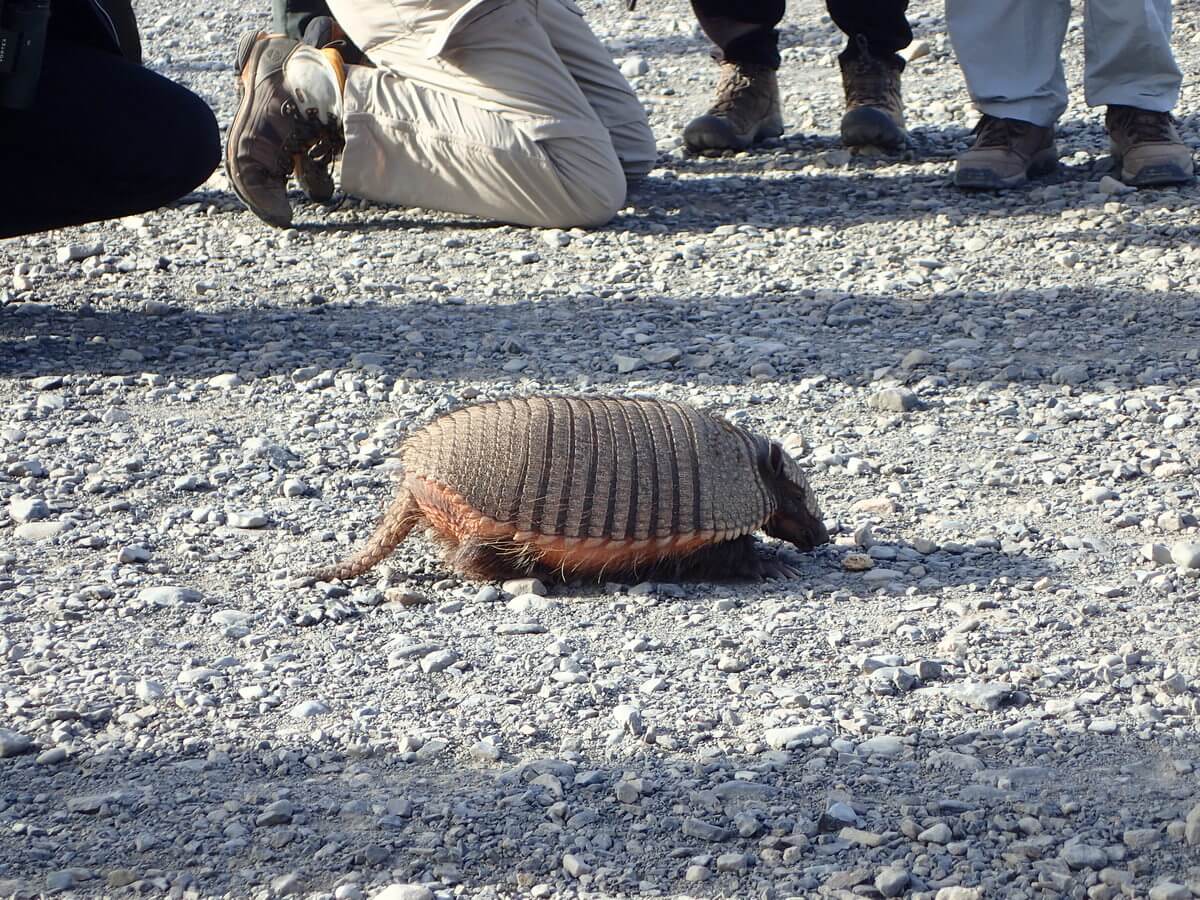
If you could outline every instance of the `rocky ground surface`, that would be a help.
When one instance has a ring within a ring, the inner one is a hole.
[[[590,233],[498,227],[410,209],[303,207],[294,230],[274,231],[240,210],[221,173],[179,205],[146,215],[0,245],[0,895],[362,898],[533,896],[1183,898],[1200,895],[1200,454],[1200,188],[1130,192],[1110,179],[1100,115],[1075,101],[1064,120],[1061,174],[1005,196],[961,196],[947,180],[973,120],[936,3],[912,4],[919,44],[904,80],[914,145],[903,155],[848,154],[837,145],[839,37],[812,0],[792,4],[783,41],[787,136],[752,154],[689,160],[678,149],[681,124],[704,106],[715,74],[682,1],[644,0],[636,14],[588,2],[588,13],[650,107],[664,156],[612,226]],[[489,585],[451,578],[427,540],[413,539],[372,576],[349,586],[290,587],[292,574],[346,553],[368,533],[390,489],[395,447],[407,429],[470,399],[549,390],[636,393],[696,401],[788,442],[815,482],[835,543],[800,560],[802,578],[765,584]],[[229,61],[236,35],[261,19],[230,0],[192,10],[159,1],[139,3],[150,65],[198,89],[228,123],[236,101]],[[1200,70],[1196,7],[1177,3],[1179,56],[1185,72]],[[1200,86],[1189,80],[1180,109],[1184,137],[1199,146]],[[1081,27],[1068,33],[1069,74],[1079,97]]]

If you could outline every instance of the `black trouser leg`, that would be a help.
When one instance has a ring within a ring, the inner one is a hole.
[[[37,97],[32,109],[19,111],[0,109],[0,170],[6,174],[0,187],[0,238],[123,216],[156,208],[191,191],[208,177],[220,162],[220,136],[214,115],[202,99],[181,86],[109,52],[70,42],[51,40],[47,43]]]
[[[701,27],[717,47],[716,59],[748,65],[761,65],[778,69],[780,60],[776,27],[781,20],[785,10],[785,0],[692,0],[692,6]]]
[[[890,59],[903,68],[904,60],[896,54],[911,43],[913,35],[906,17],[908,0],[827,0],[827,10],[831,18],[840,30],[849,37],[848,45],[842,56],[853,58],[859,54],[858,35],[863,37],[872,56],[881,59]]]

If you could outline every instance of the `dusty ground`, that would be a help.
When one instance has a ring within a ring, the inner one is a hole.
[[[614,224],[595,232],[544,233],[348,202],[335,211],[304,206],[293,231],[272,231],[241,210],[220,172],[183,203],[139,218],[0,243],[0,755],[0,894],[358,897],[398,883],[391,896],[738,896],[1084,897],[1200,895],[1197,417],[1200,298],[1200,189],[1101,194],[1108,167],[1100,112],[1073,105],[1062,123],[1065,166],[1053,179],[998,197],[960,195],[947,180],[973,120],[936,3],[913,3],[916,31],[929,50],[904,76],[914,146],[903,156],[847,156],[837,145],[839,39],[813,2],[791,3],[783,46],[787,136],[751,155],[683,159],[677,134],[706,103],[715,74],[683,3],[644,0],[639,13],[584,3],[616,58],[643,57],[649,72],[636,78],[665,155]],[[428,541],[412,540],[372,577],[348,588],[289,588],[292,573],[345,553],[366,535],[390,491],[391,454],[406,429],[469,399],[554,389],[648,394],[697,401],[778,438],[790,437],[836,531],[835,544],[803,559],[801,579],[766,584],[551,586],[544,600],[526,586],[466,584],[448,575]],[[236,36],[264,17],[228,0],[190,12],[178,4],[139,3],[150,65],[202,92],[227,124],[236,102],[229,64]],[[1180,128],[1198,146],[1200,9],[1178,2],[1177,52],[1187,74]],[[1077,97],[1082,43],[1077,26],[1068,35],[1069,70]],[[83,261],[57,261],[70,243],[104,246]],[[848,572],[848,554],[867,551],[874,568]]]

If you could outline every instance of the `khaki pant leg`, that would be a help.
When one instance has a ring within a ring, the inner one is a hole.
[[[351,39],[369,55],[376,68],[350,67],[345,92],[342,184],[347,193],[380,202],[470,214],[517,224],[548,227],[596,226],[608,222],[623,203],[627,184],[608,132],[563,64],[536,16],[536,0],[439,1],[331,0],[332,11]]]
[[[655,138],[647,119],[645,109],[630,85],[615,65],[608,51],[585,22],[583,13],[573,0],[539,0],[538,16],[555,50],[610,133],[617,154],[628,177],[642,177],[653,168],[657,158]]]

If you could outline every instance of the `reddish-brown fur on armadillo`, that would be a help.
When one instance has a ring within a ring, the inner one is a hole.
[[[609,398],[530,397],[485,403],[446,414],[409,437],[401,448],[404,477],[400,490],[365,549],[344,562],[314,575],[322,580],[354,578],[381,560],[422,521],[453,547],[473,541],[565,573],[600,574],[676,557],[759,530],[775,511],[775,496],[762,479],[758,463],[764,440],[718,417],[675,402]]]

